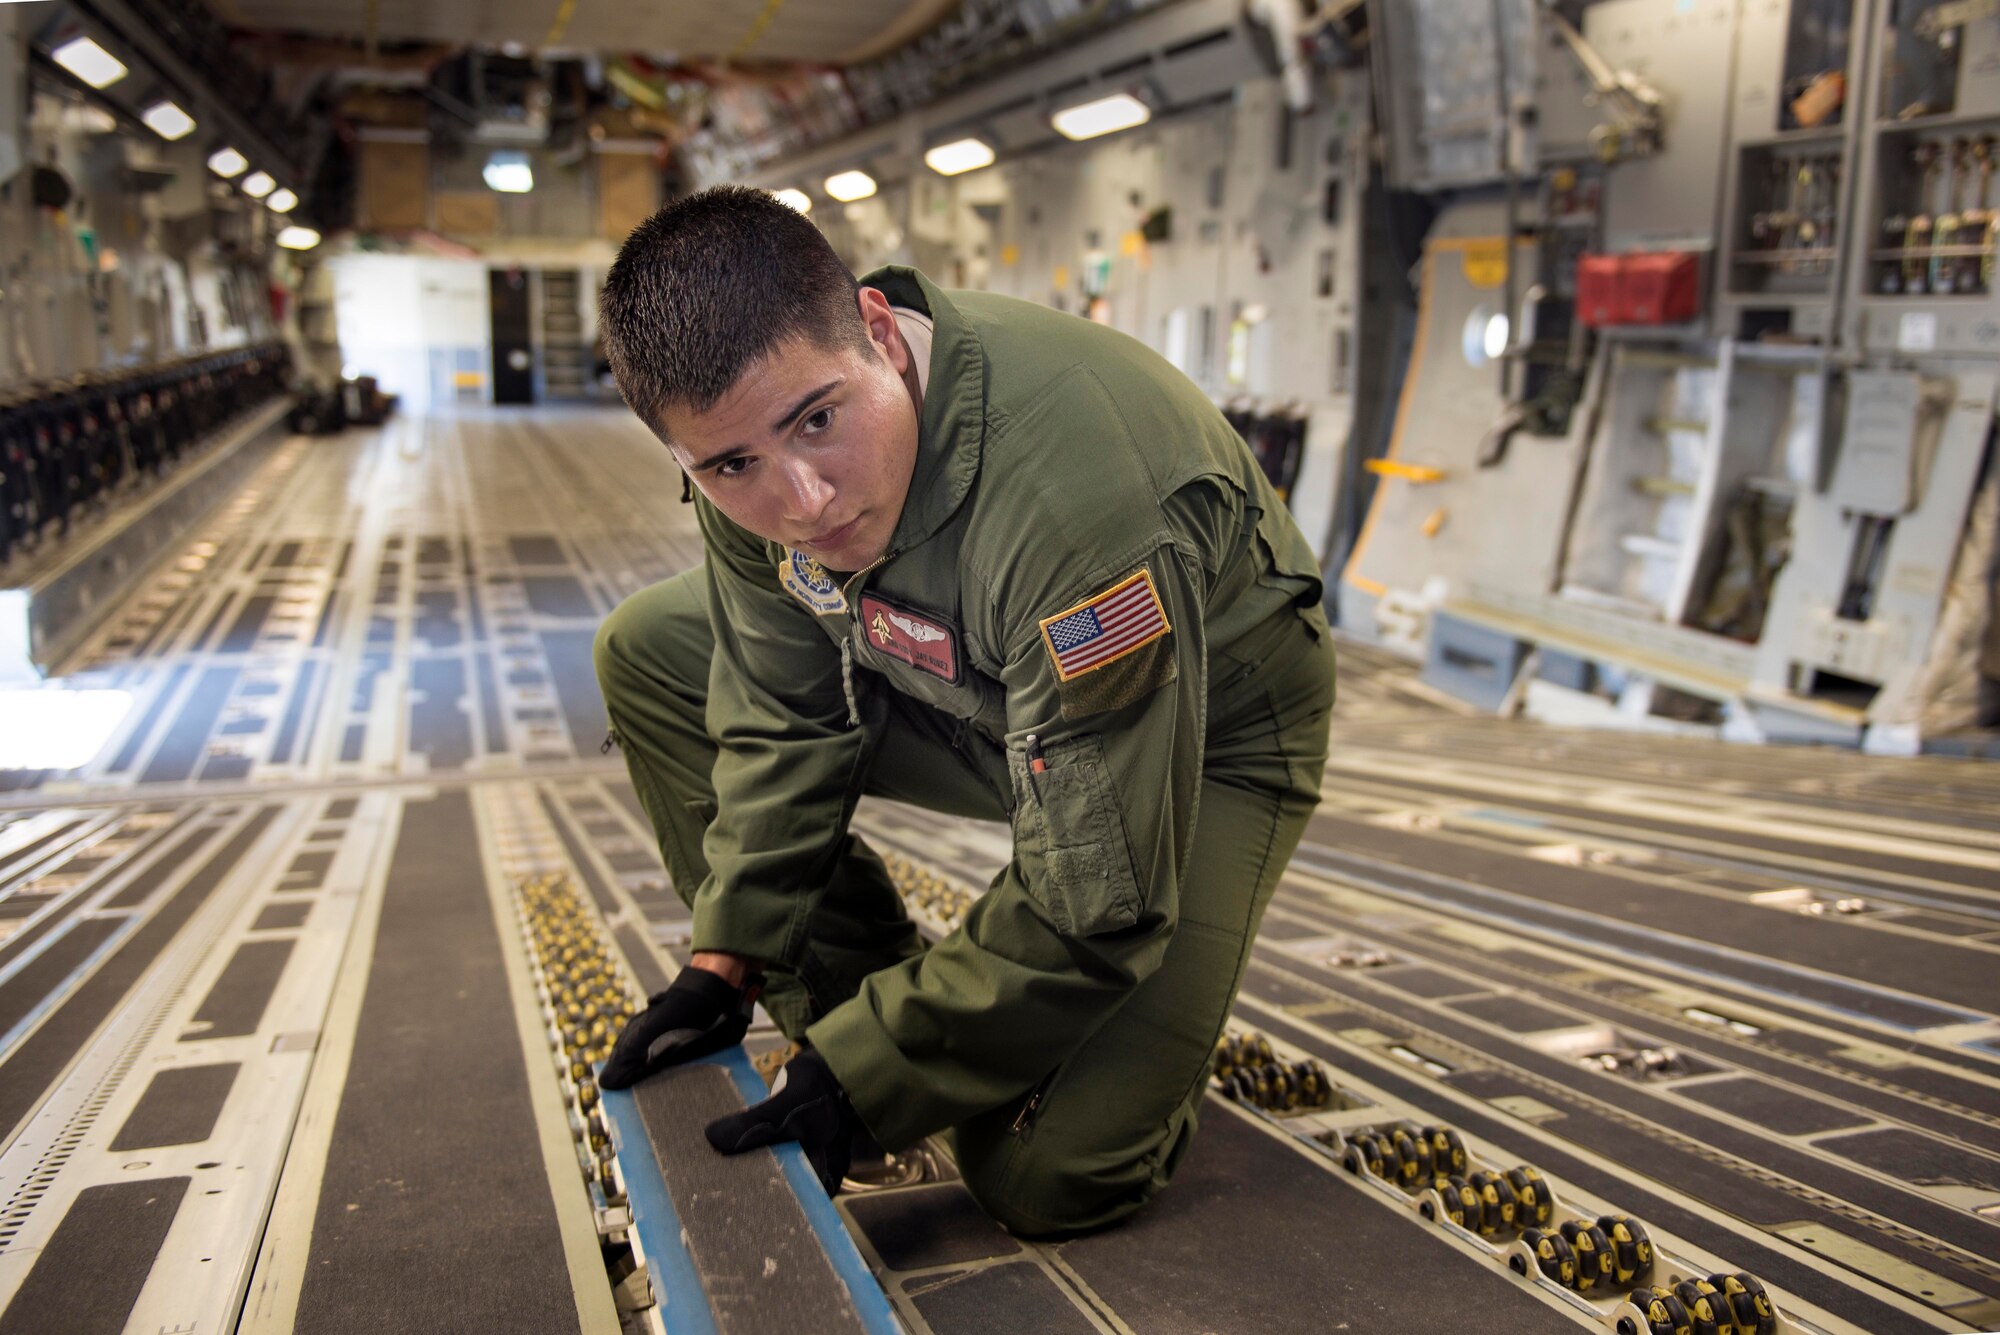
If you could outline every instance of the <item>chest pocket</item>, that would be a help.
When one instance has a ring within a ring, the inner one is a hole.
[[[897,691],[988,731],[989,724],[1004,728],[1004,694],[999,684],[976,669],[968,659],[963,633],[956,624],[913,605],[870,592],[858,599],[851,631],[856,664],[880,675]]]
[[[1016,792],[1014,827],[1016,852],[1023,860],[1029,887],[1065,935],[1086,936],[1131,927],[1143,908],[1120,807],[1099,736],[1090,734],[1048,747],[1045,754],[1047,770],[1031,775],[1023,752],[1009,751],[1009,763]]]

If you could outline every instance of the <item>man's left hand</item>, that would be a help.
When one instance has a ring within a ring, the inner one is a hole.
[[[782,1068],[768,1098],[737,1113],[717,1119],[704,1129],[711,1146],[726,1155],[787,1141],[799,1143],[829,1196],[836,1194],[851,1162],[853,1136],[858,1120],[841,1085],[822,1057],[808,1046]]]

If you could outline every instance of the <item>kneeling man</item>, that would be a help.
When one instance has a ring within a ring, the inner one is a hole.
[[[720,1151],[798,1139],[830,1191],[837,1189],[857,1122],[891,1150],[946,1130],[965,1183],[992,1216],[1024,1236],[1090,1229],[1130,1214],[1166,1183],[1192,1138],[1211,1051],[1223,1028],[1264,909],[1318,799],[1334,688],[1317,562],[1245,445],[1196,386],[1136,340],[1084,320],[999,295],[942,291],[913,269],[886,267],[856,282],[809,220],[759,191],[723,187],[666,207],[631,234],[609,275],[600,313],[605,346],[625,399],[693,480],[706,564],[627,599],[601,628],[596,659],[612,727],[694,925],[690,965],[621,1034],[600,1078],[609,1089],[740,1041],[756,999],[801,1047],[765,1101],[708,1128]],[[1012,827],[1013,857],[955,932],[926,949],[881,861],[848,827],[864,793]]]

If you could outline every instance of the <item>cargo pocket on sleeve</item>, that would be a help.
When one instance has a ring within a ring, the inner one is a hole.
[[[1099,736],[1085,735],[1045,748],[1046,770],[1031,776],[1025,754],[1010,750],[1009,763],[1016,792],[1015,829],[1017,854],[1022,858],[1029,888],[1065,935],[1086,936],[1127,928],[1138,921],[1142,905],[1122,817]]]

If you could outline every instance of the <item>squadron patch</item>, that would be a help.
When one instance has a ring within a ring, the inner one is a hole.
[[[947,622],[870,593],[862,596],[859,615],[867,643],[876,651],[956,685],[960,678],[960,658],[957,633]]]
[[[1168,634],[1171,629],[1148,569],[1142,569],[1082,603],[1039,622],[1040,630],[1061,682],[1066,682],[1115,662]]]
[[[779,568],[781,585],[815,615],[829,615],[848,611],[848,605],[839,583],[818,561],[804,554],[786,548],[784,561]]]

